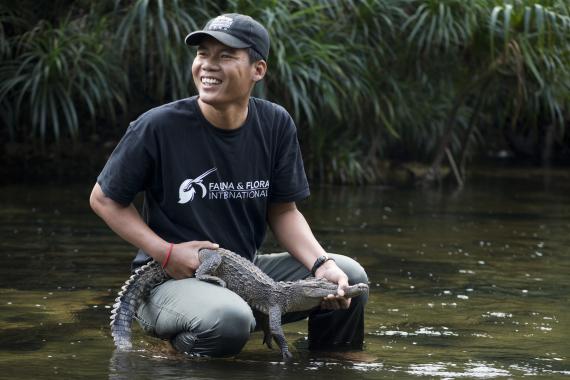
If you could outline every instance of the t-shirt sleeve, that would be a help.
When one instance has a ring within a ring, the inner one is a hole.
[[[296,127],[290,115],[283,109],[284,123],[281,134],[277,142],[278,146],[274,168],[271,179],[270,201],[275,203],[299,201],[306,198],[310,195],[309,185],[307,180],[300,148],[298,140]]]
[[[153,159],[145,137],[148,132],[144,121],[139,119],[130,124],[125,134],[112,153],[97,180],[103,191],[106,196],[121,204],[126,205],[130,204],[138,193],[144,190],[153,166]]]

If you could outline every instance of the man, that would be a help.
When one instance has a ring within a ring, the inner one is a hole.
[[[198,95],[152,109],[132,122],[98,178],[90,198],[91,208],[120,236],[140,249],[132,265],[137,267],[152,259],[160,262],[173,279],[155,288],[149,300],[138,309],[137,319],[148,333],[170,341],[177,350],[191,354],[225,356],[238,354],[256,326],[250,307],[231,291],[192,277],[199,264],[198,249],[223,247],[250,259],[275,280],[297,280],[314,274],[339,284],[338,294],[327,297],[318,311],[284,315],[284,322],[296,321],[309,316],[309,345],[310,349],[362,348],[365,295],[351,300],[343,297],[342,287],[348,284],[368,281],[365,272],[353,259],[339,255],[327,254],[316,240],[295,202],[306,198],[309,194],[294,123],[283,107],[250,96],[255,83],[263,79],[267,69],[269,37],[265,28],[251,17],[238,14],[225,14],[209,21],[203,30],[189,34],[185,40],[188,45],[199,47],[191,70]],[[265,236],[267,223],[288,254],[255,255]],[[145,195],[142,217],[132,203],[135,195],[143,190]]]

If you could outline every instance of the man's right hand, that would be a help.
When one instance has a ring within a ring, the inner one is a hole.
[[[215,249],[220,248],[218,244],[207,241],[191,241],[173,245],[171,254],[165,270],[168,275],[175,279],[182,279],[192,277],[200,264],[198,253],[199,249]],[[163,262],[166,258],[166,250],[163,260]]]

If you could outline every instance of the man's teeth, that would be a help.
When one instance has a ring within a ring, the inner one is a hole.
[[[220,84],[221,82],[221,80],[214,78],[204,77],[203,76],[201,80],[203,84]]]

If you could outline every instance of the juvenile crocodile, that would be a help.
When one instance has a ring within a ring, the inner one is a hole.
[[[336,294],[338,285],[323,279],[313,278],[291,282],[276,282],[248,260],[230,251],[221,248],[216,250],[203,249],[199,251],[200,265],[194,275],[200,280],[216,283],[236,293],[247,302],[252,309],[260,312],[268,318],[268,323],[262,323],[264,330],[264,343],[271,347],[272,337],[279,346],[284,359],[291,357],[281,324],[281,316],[288,312],[309,310],[319,306],[323,298],[330,294]],[[158,262],[152,261],[137,269],[125,283],[116,300],[111,317],[111,331],[116,347],[120,350],[128,350],[132,348],[131,337],[131,327],[135,314],[143,300],[150,294],[151,289],[170,278]],[[345,288],[345,297],[352,298],[368,292],[368,284],[359,283]]]

